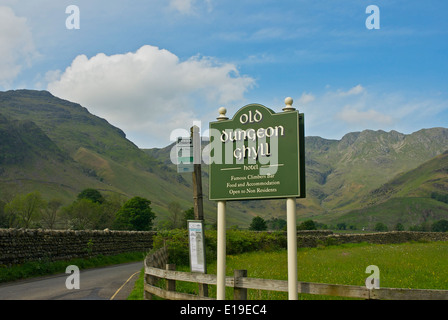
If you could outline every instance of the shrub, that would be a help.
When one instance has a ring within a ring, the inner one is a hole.
[[[152,208],[150,207],[151,201],[147,199],[143,198],[137,196],[128,200],[116,214],[116,217],[113,225],[114,229],[123,230],[128,230],[147,231],[152,229],[153,221],[155,219],[155,215],[152,211]]]
[[[397,223],[394,228],[395,231],[403,231],[405,230],[403,224],[401,223]]]
[[[240,254],[246,252],[262,250],[263,251],[272,251],[287,247],[286,246],[287,241],[284,232],[256,232],[236,230],[227,230],[226,235],[226,250],[227,254],[232,255]],[[189,243],[187,230],[174,229],[169,231],[161,231],[153,238],[153,248],[158,249],[162,247],[166,244],[168,250],[170,263],[178,265],[189,265]],[[217,232],[214,230],[205,230],[205,241],[206,259],[209,261],[216,259],[217,237]]]
[[[300,230],[317,230],[316,223],[312,220],[306,220],[299,225],[297,229]]]
[[[384,232],[388,231],[388,228],[384,223],[378,222],[375,226],[374,230],[380,232]]]
[[[448,221],[443,219],[432,224],[431,230],[434,232],[447,232],[448,230]]]
[[[421,222],[423,223],[412,226],[409,227],[409,231],[417,231],[426,232],[431,230],[431,227],[429,223],[427,222]]]
[[[105,200],[101,193],[97,190],[92,188],[87,188],[80,192],[77,197],[78,200],[85,199],[89,200],[95,203],[102,204]]]
[[[346,230],[347,226],[345,222],[341,222],[343,223],[338,223],[337,225],[337,229],[340,230]]]
[[[253,218],[251,223],[249,229],[253,231],[263,231],[267,230],[267,224],[265,220],[261,217],[258,216]]]
[[[184,229],[173,229],[175,230],[164,231],[160,231],[154,236],[153,241],[153,247],[155,250],[161,248],[165,245],[167,246],[169,257],[170,263],[173,263],[177,265],[189,265],[189,250],[188,235],[188,231]]]
[[[448,195],[446,194],[441,194],[434,192],[431,193],[431,198],[432,198],[438,201],[443,202],[448,204]]]

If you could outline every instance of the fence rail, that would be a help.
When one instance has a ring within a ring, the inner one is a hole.
[[[399,300],[448,300],[448,290],[405,289],[395,288],[368,289],[362,286],[345,285],[304,282],[298,281],[298,292],[306,294],[324,295],[364,299]],[[236,275],[232,277],[226,277],[226,286],[234,288],[238,293],[237,297],[246,296],[247,294],[241,294],[241,290],[254,289],[284,292],[288,292],[288,282],[284,280],[275,280],[245,277]],[[161,278],[171,281],[181,281],[216,285],[216,275],[183,272],[161,269],[145,266],[145,274],[150,277]],[[177,292],[160,288],[155,286],[155,280],[150,283],[145,282],[144,289],[148,293],[156,295],[165,299],[176,300],[210,300],[211,298]],[[241,269],[235,271],[241,274]]]
[[[176,288],[175,281],[180,281],[211,285],[216,285],[217,281],[217,275],[175,271],[175,265],[167,264],[168,257],[166,248],[163,248],[154,254],[149,256],[145,260],[145,280],[144,285],[145,299],[150,299],[155,295],[165,299],[174,300],[214,300],[213,298],[190,294],[175,292]],[[386,300],[448,300],[448,290],[413,289],[391,288],[368,289],[364,286],[329,284],[306,282],[298,281],[298,293],[335,296],[352,298]],[[248,278],[246,270],[235,270],[234,277],[226,277],[226,287],[234,287],[234,300],[247,300],[247,289],[253,289],[283,292],[288,292],[288,281],[254,278]],[[166,290],[156,286],[158,279],[166,279]],[[166,269],[162,269],[164,264]]]

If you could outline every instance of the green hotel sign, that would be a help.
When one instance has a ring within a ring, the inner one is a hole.
[[[210,185],[209,196],[210,200],[238,200],[288,198],[294,197],[305,198],[304,139],[304,115],[295,110],[276,113],[270,109],[260,104],[251,104],[241,108],[232,119],[223,120],[210,123]]]

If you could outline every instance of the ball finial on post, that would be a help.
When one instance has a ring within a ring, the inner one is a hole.
[[[294,111],[295,109],[293,106],[292,108],[293,100],[291,97],[286,97],[284,101],[286,106],[281,110],[286,111]]]
[[[228,116],[227,118],[226,115],[227,109],[224,107],[220,107],[218,110],[219,114],[220,114],[218,118],[217,116],[217,120],[221,121],[222,120],[228,120]]]

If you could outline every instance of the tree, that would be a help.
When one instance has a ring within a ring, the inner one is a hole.
[[[9,222],[8,217],[6,214],[4,209],[5,209],[6,204],[4,201],[0,200],[0,228],[8,228],[9,226]]]
[[[105,200],[103,196],[98,190],[92,188],[88,188],[83,190],[78,194],[77,199],[79,200],[83,199],[87,199],[95,203],[97,203],[102,204]]]
[[[172,228],[174,229],[179,227],[181,216],[182,210],[181,206],[178,202],[174,201],[169,203],[168,208],[170,214],[169,219],[170,217],[171,227]]]
[[[422,222],[421,224],[413,225],[415,226],[410,226],[409,229],[411,231],[415,231],[426,232],[431,230],[431,226],[429,222]]]
[[[273,230],[286,230],[287,224],[286,220],[279,218],[272,218],[266,221],[266,222],[268,226],[268,229]]]
[[[299,225],[297,229],[300,230],[317,230],[315,222],[312,220],[306,220]]]
[[[256,231],[263,231],[267,230],[267,225],[265,220],[261,217],[258,216],[253,218],[249,228],[249,230]]]
[[[94,229],[97,224],[101,211],[101,205],[90,200],[86,199],[75,200],[71,205],[62,209],[62,215],[66,218],[67,222],[69,228],[77,230]]]
[[[190,220],[195,220],[194,207],[192,207],[184,211],[183,221],[183,228],[187,228],[187,221]]]
[[[58,199],[53,199],[48,202],[46,207],[42,212],[41,222],[43,226],[47,228],[52,229],[55,227],[57,216],[58,211],[62,204],[62,201]]]
[[[434,232],[447,232],[448,230],[448,221],[444,219],[442,219],[432,224],[432,226],[431,230]]]
[[[12,201],[5,206],[5,210],[6,214],[10,216],[10,226],[18,226],[22,227],[27,228],[31,227],[32,221],[38,218],[42,210],[45,206],[45,202],[42,198],[41,193],[37,192],[32,192],[26,195],[18,195],[13,198]]]
[[[104,197],[104,201],[101,205],[101,209],[100,216],[97,222],[96,228],[101,229],[110,228],[113,224],[117,213],[121,208],[124,204],[126,199],[120,194],[115,193]]]
[[[147,199],[138,196],[132,198],[124,203],[121,209],[117,212],[113,227],[119,230],[128,230],[147,231],[152,229],[153,223],[154,218],[155,220],[155,215],[150,207],[151,201]]]
[[[402,223],[397,223],[394,228],[395,231],[404,231],[405,229]]]
[[[375,226],[374,230],[380,232],[384,232],[388,231],[388,227],[383,223],[382,222],[378,222]]]
[[[190,220],[194,220],[195,218],[194,207],[190,207],[192,208],[186,210],[185,212],[184,210],[184,218],[186,221]]]
[[[343,223],[338,223],[337,225],[337,229],[340,230],[346,230],[347,225],[346,224],[345,222],[341,222]]]

